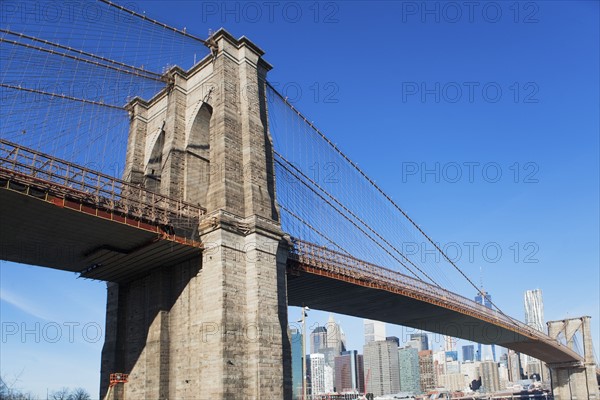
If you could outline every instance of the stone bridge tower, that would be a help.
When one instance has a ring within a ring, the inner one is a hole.
[[[555,400],[600,400],[599,385],[597,378],[597,368],[594,356],[590,323],[590,316],[583,316],[585,317],[554,321],[547,322],[549,336],[555,339],[564,339],[568,347],[574,350],[574,337],[579,331],[583,342],[583,355],[584,359],[583,363],[578,363],[563,365],[548,365],[551,371],[551,378],[554,397]]]
[[[101,397],[107,393],[109,374],[113,372],[129,373],[128,383],[118,385],[110,396],[130,400],[191,399],[291,399],[291,360],[288,334],[285,271],[287,252],[276,204],[271,140],[268,132],[265,78],[271,66],[262,59],[263,51],[244,37],[236,39],[222,29],[213,35],[215,46],[212,54],[187,71],[174,67],[166,74],[169,86],[147,101],[137,98],[130,102],[130,131],[124,178],[171,197],[200,205],[208,211],[199,228],[199,236],[204,246],[201,257],[158,268],[127,282],[110,283],[108,287],[106,337],[102,355]]]

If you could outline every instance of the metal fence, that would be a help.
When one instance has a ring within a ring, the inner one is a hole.
[[[199,223],[201,217],[205,214],[205,210],[201,207],[146,190],[144,187],[121,180],[51,156],[35,150],[23,147],[0,138],[0,173],[6,178],[16,179],[20,182],[32,185],[39,189],[46,190],[57,196],[75,199],[101,208],[158,223],[178,227],[188,228]]]

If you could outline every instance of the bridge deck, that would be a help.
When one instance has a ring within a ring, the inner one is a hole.
[[[2,224],[0,231],[0,259],[82,273],[83,277],[113,281],[123,281],[162,265],[172,265],[186,259],[199,256],[201,252],[201,243],[173,233],[172,228],[161,223],[111,209],[91,200],[79,191],[34,179],[0,168],[0,220]]]
[[[582,360],[581,356],[543,334],[505,316],[453,293],[389,270],[304,242],[297,242],[296,252],[291,255],[288,264],[288,304],[296,306],[305,305],[315,309],[372,319],[483,343],[494,343],[532,356],[551,364],[578,363]]]

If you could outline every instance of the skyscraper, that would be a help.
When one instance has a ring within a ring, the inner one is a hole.
[[[386,394],[391,394],[399,392],[400,388],[399,363],[398,360],[398,346],[399,340],[395,337],[388,337],[386,340],[374,341],[365,344],[364,349],[365,391],[372,393],[376,396],[380,396]]]
[[[525,317],[525,323],[529,326],[539,331],[545,332],[544,325],[544,312],[542,296],[542,292],[539,288],[534,290],[527,290],[524,295]]]
[[[508,384],[509,380],[508,375],[509,377],[508,369],[506,365],[507,364],[504,364],[500,363],[498,367],[499,379],[500,384],[500,388],[506,388]],[[506,355],[506,353],[503,354]]]
[[[436,351],[432,351],[433,368],[436,381],[436,383],[441,375],[445,374],[446,370],[446,355],[444,350],[440,350]]]
[[[340,331],[340,337],[342,345],[342,351],[346,351],[347,347],[347,345],[346,336],[344,331],[340,325],[338,324]]]
[[[341,355],[335,357],[335,390],[340,393],[351,392],[357,392],[361,393],[364,388],[364,382],[362,382],[362,374],[360,370],[362,367],[362,356],[355,350],[351,351],[345,351],[341,353]]]
[[[328,347],[327,347],[320,350],[320,353],[324,355],[325,363],[329,368],[331,372],[332,375],[331,380],[332,378],[331,384],[332,388],[335,383],[335,358],[339,355],[334,348]]]
[[[311,382],[311,394],[316,395],[326,393],[325,360],[323,354],[318,353],[314,354],[310,354]]]
[[[463,362],[470,361],[475,361],[474,354],[474,345],[464,345],[466,346],[462,346],[462,356]]]
[[[479,304],[481,304],[488,308],[492,308],[491,296],[487,291],[485,292],[483,297],[480,291],[475,297],[475,301]]]
[[[481,363],[480,368],[482,381],[482,385],[486,393],[487,392],[492,392],[497,391],[501,389],[500,382],[499,372],[498,368],[498,364],[492,361],[486,361]]]
[[[446,359],[447,362],[452,361],[458,361],[458,352],[456,351],[445,351],[445,355]]]
[[[496,361],[496,356],[495,352],[496,350],[494,344],[490,345],[486,345],[478,344],[478,352],[476,357],[477,361],[489,361],[487,360]],[[492,304],[491,295],[486,291],[482,297],[481,292],[479,292],[475,297],[475,301],[478,303],[483,305],[488,308],[492,309]]]
[[[334,372],[332,367],[326,364],[324,366],[324,389],[323,393],[333,393],[334,389]]]
[[[375,341],[385,340],[386,336],[386,330],[385,323],[383,322],[366,319],[364,321],[364,326],[365,344]]]
[[[421,391],[425,392],[435,388],[437,383],[436,375],[434,370],[433,357],[433,352],[430,350],[425,350],[418,353],[419,359],[419,367],[420,383]]]
[[[342,354],[335,357],[335,389],[338,393],[351,392],[356,386],[356,379],[352,371],[356,369],[356,363],[354,358],[352,352],[345,352]]]
[[[525,323],[532,328],[542,332],[544,332],[544,312],[542,294],[541,289],[537,289],[533,290],[528,290],[524,293]],[[527,376],[531,377],[532,374],[544,375],[541,361],[527,355],[523,355],[523,367],[525,368]]]
[[[359,389],[359,393],[365,393],[365,379],[364,360],[364,356],[360,353],[357,357],[358,380]]]
[[[421,394],[420,385],[419,360],[418,349],[408,346],[399,350],[399,363],[400,385],[400,391],[407,392],[414,394]]]
[[[454,351],[455,343],[458,340],[448,335],[444,336],[444,350],[447,352]]]
[[[292,400],[301,400],[303,393],[303,387],[302,389],[303,381],[302,371],[303,361],[302,346],[303,334],[297,329],[291,329],[291,338],[292,366]]]
[[[508,354],[508,379],[512,382],[516,382],[522,379],[522,373],[521,362],[519,353],[509,349]]]
[[[447,358],[446,366],[446,370],[445,375],[461,373],[460,372],[460,367],[461,363],[457,360],[451,360]]]
[[[480,376],[480,365],[481,363],[477,361],[473,362],[468,361],[461,364],[461,372],[465,377],[466,383],[470,383],[474,380],[478,380]]]
[[[310,353],[312,354],[317,353],[321,353],[327,346],[327,328],[323,326],[317,326],[310,335]]]
[[[333,349],[334,357],[339,355],[343,351],[345,350],[343,341],[342,340],[342,333],[340,325],[334,320],[333,316],[330,312],[328,321],[326,326],[327,332],[327,338],[326,347]]]
[[[408,346],[413,347],[418,351],[429,350],[428,341],[428,337],[426,333],[418,333],[414,334],[410,334],[410,340],[407,344]]]

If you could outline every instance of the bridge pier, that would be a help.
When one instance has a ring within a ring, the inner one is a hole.
[[[555,400],[595,400],[600,399],[600,395],[596,371],[596,364],[594,358],[590,325],[590,316],[585,316],[580,318],[568,319],[560,321],[547,321],[549,336],[555,339],[563,338],[566,342],[568,347],[574,349],[574,338],[576,333],[580,332],[583,342],[584,359],[583,363],[555,364],[549,364],[553,394]]]
[[[213,36],[218,48],[215,57],[208,57],[186,72],[174,66],[168,73],[169,86],[148,101],[136,98],[130,103],[131,123],[125,178],[177,198],[199,204],[208,210],[197,230],[204,247],[202,256],[154,269],[130,281],[109,284],[105,343],[102,356],[101,398],[107,393],[109,374],[113,372],[129,373],[129,381],[111,397],[128,400],[165,399],[197,400],[204,399],[291,399],[291,350],[287,328],[286,262],[288,245],[281,230],[275,196],[271,142],[268,130],[264,86],[270,65],[261,58],[263,52],[245,38],[237,40],[222,29]]]

